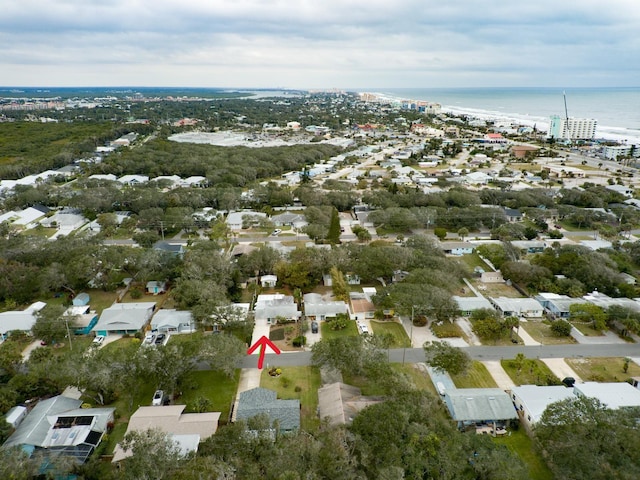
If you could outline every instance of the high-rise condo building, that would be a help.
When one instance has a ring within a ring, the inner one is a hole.
[[[548,136],[556,139],[577,140],[592,140],[595,136],[597,122],[595,119],[563,118],[557,115],[552,115],[551,119]]]

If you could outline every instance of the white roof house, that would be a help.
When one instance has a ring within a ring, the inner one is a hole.
[[[243,221],[247,216],[247,219],[253,218],[257,218],[266,219],[267,217],[266,213],[247,210],[246,211],[234,212],[230,212],[227,217],[226,222],[229,227],[233,230],[239,230],[243,228]]]
[[[597,399],[609,409],[616,409],[624,407],[640,407],[640,390],[625,382],[610,382],[606,383],[586,382],[586,383],[574,385],[574,391],[575,395]]]
[[[151,328],[160,332],[184,333],[188,333],[192,332],[194,323],[192,315],[190,311],[179,311],[175,309],[161,309],[152,317],[151,324]]]
[[[104,310],[94,328],[98,335],[107,335],[110,333],[134,333],[140,330],[147,322],[152,315],[155,309],[155,302],[142,302],[140,303],[117,303]]]
[[[135,185],[149,182],[149,177],[144,175],[125,175],[117,179],[118,182],[125,185]]]
[[[271,295],[259,295],[254,308],[255,314],[255,319],[256,323],[266,321],[267,324],[275,323],[277,317],[282,317],[295,320],[299,319],[301,315],[293,296],[286,296],[282,294],[273,294]]]
[[[458,305],[458,307],[461,312],[463,316],[469,316],[474,311],[482,309],[493,309],[493,305],[485,298],[481,296],[477,297],[469,297],[453,296],[452,298]]]
[[[304,302],[304,312],[307,317],[313,317],[319,320],[324,320],[328,318],[333,318],[340,314],[347,314],[349,310],[347,304],[343,301],[325,301],[320,294],[312,293],[308,293],[303,296]]]
[[[87,177],[90,179],[102,180],[115,181],[117,180],[117,177],[113,174],[94,174]]]
[[[546,409],[550,404],[570,398],[575,398],[573,388],[568,388],[563,385],[557,386],[522,385],[511,388],[511,396],[516,409],[521,412],[521,420],[531,426],[538,422]]]
[[[47,305],[43,302],[36,302],[23,311],[8,311],[0,313],[0,337],[4,336],[11,331],[18,330],[27,332],[31,330],[36,321],[37,317],[36,314]]]
[[[543,313],[543,307],[537,300],[529,298],[490,297],[489,298],[490,301],[498,311],[504,316],[542,317]]]

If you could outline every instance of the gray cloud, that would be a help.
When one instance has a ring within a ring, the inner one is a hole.
[[[319,1],[243,0],[56,0],[26,0],[5,5],[0,20],[0,83],[7,85],[76,85],[86,81],[96,85],[135,84],[142,85],[229,86],[370,87],[381,86],[624,85],[638,84],[640,41],[636,32],[640,17],[636,0],[609,0],[605,8],[599,0],[543,0],[528,3],[505,0],[451,0],[446,2],[430,0],[327,0]]]

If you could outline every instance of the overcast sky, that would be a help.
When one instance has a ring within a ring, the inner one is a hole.
[[[153,86],[325,88],[521,86],[638,86],[640,82],[640,0],[373,0],[0,0],[0,86]]]

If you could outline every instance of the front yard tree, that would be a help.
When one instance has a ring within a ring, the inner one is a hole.
[[[226,374],[227,376],[232,377],[240,360],[244,357],[246,350],[244,343],[234,335],[221,333],[223,334],[211,335],[205,337],[199,353],[200,359],[208,364],[211,369],[220,371]]]
[[[472,361],[469,355],[459,348],[453,346],[447,342],[433,341],[435,342],[426,342],[423,347],[425,351],[426,363],[435,369],[441,371],[454,375],[465,374],[471,366]]]
[[[349,287],[343,274],[337,267],[331,267],[330,273],[332,280],[332,286],[333,294],[336,300],[341,300],[345,302],[349,302]]]
[[[341,231],[339,215],[337,209],[333,208],[329,225],[329,229],[327,235],[327,240],[332,244],[340,244],[340,235]]]
[[[59,342],[63,340],[67,337],[67,333],[75,329],[75,316],[64,316],[65,307],[61,305],[48,305],[41,310],[36,315],[37,319],[32,329],[33,335],[38,338],[49,344]]]
[[[121,447],[126,451],[130,451],[132,455],[123,461],[120,473],[124,479],[137,479],[158,480],[172,478],[178,472],[184,457],[178,444],[166,433],[158,429],[150,429],[145,431],[133,431],[127,434],[121,443]]]
[[[591,323],[593,328],[596,330],[601,331],[606,329],[606,323],[608,316],[606,312],[599,306],[588,303],[581,303],[577,304],[570,305],[570,315],[572,320],[582,323]]]

